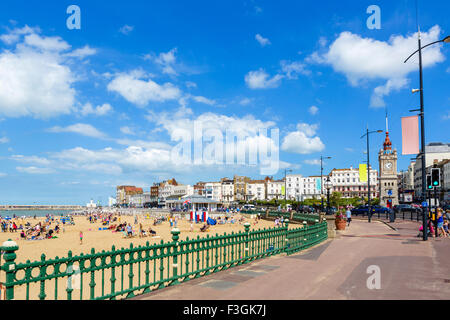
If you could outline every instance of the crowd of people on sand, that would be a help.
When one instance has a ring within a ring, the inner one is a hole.
[[[61,232],[65,232],[65,225],[74,224],[73,218],[61,216],[58,220],[54,215],[46,214],[44,222],[32,223],[28,220],[32,217],[16,217],[14,214],[13,218],[5,217],[6,218],[0,217],[1,232],[20,233],[20,240],[40,240],[57,238],[57,234]]]

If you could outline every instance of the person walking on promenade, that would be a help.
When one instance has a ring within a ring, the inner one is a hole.
[[[442,209],[438,209],[437,224],[438,233],[440,230],[444,236],[445,237],[447,237],[447,234],[444,228],[444,221],[443,216]]]
[[[348,225],[349,226],[351,222],[351,211],[349,207],[347,207],[346,214],[347,221]]]
[[[80,245],[82,245],[83,237],[83,233],[81,230],[79,234],[80,240]]]

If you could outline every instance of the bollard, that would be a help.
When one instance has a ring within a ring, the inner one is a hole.
[[[6,291],[6,300],[14,300],[14,290],[15,268],[15,262],[16,256],[15,252],[19,249],[18,245],[9,238],[7,242],[6,240],[2,245],[1,250],[5,252],[3,257],[6,263],[2,266],[2,270],[6,272],[6,281],[5,285]]]
[[[178,278],[178,267],[177,263],[178,259],[177,260],[178,248],[178,243],[180,231],[178,228],[174,228],[171,230],[172,238],[172,239],[174,243],[174,247],[173,266],[173,276],[175,279],[171,284],[171,285],[179,283]]]

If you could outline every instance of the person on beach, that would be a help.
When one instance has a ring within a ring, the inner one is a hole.
[[[127,236],[130,237],[132,237],[133,233],[132,234],[132,229],[131,224],[128,224],[126,228],[127,232]]]
[[[79,234],[80,240],[80,245],[82,245],[83,237],[83,233],[81,230]]]
[[[190,232],[193,232],[194,230],[193,221],[191,221],[190,226]]]
[[[346,215],[347,219],[348,226],[350,225],[351,219],[351,212],[349,207],[347,207]]]

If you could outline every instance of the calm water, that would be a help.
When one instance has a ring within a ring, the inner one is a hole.
[[[35,214],[38,217],[44,217],[48,214],[50,214],[56,216],[60,216],[61,214],[66,215],[71,212],[73,211],[71,210],[12,210],[10,211],[0,210],[0,216],[4,217],[8,216],[12,218],[14,214],[18,217],[27,216],[31,216],[32,218]]]

